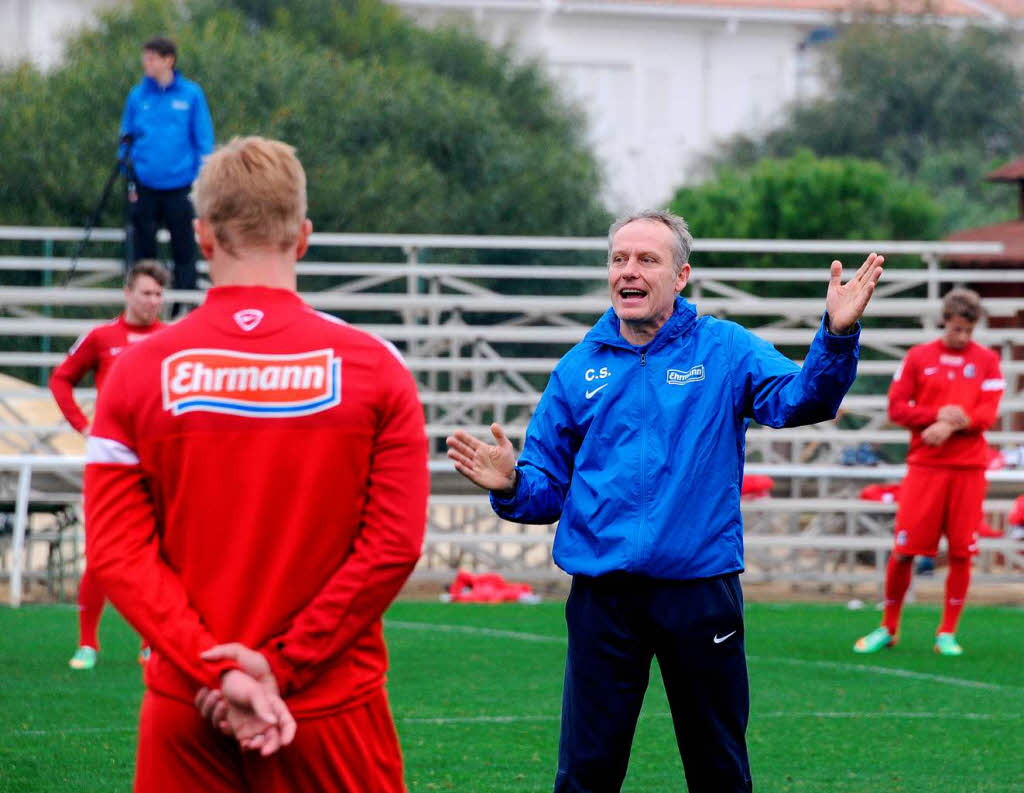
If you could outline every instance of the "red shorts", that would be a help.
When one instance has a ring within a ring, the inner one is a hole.
[[[895,552],[907,555],[935,556],[940,536],[946,534],[950,556],[965,556],[977,553],[977,530],[982,518],[982,506],[987,487],[984,469],[963,469],[910,466],[901,486],[896,521]]]
[[[385,692],[383,688],[364,703],[326,716],[299,719],[294,743],[265,758],[254,752],[242,752],[234,739],[215,730],[192,705],[146,691],[141,708],[135,784],[135,793],[179,793],[183,791],[202,791],[206,793],[280,793],[405,793],[401,754]]]

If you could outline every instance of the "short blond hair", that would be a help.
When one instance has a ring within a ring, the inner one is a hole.
[[[195,189],[196,210],[198,217],[211,224],[218,243],[233,256],[238,248],[275,247],[283,251],[294,245],[306,216],[307,206],[305,173],[293,147],[282,142],[255,136],[235,137],[208,157],[200,172]]]

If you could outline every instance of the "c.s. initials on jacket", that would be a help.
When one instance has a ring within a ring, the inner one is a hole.
[[[592,576],[619,571],[677,580],[715,576],[744,569],[740,497],[746,428],[751,419],[771,427],[796,426],[832,419],[856,375],[859,333],[835,336],[822,324],[811,345],[802,368],[740,325],[708,316],[698,317],[693,306],[680,297],[670,318],[647,345],[633,347],[619,333],[619,320],[611,308],[557,365],[532,418],[519,461],[519,481],[514,495],[505,500],[492,492],[492,505],[500,517],[516,522],[547,523],[559,520],[553,547],[554,560],[565,572]]]

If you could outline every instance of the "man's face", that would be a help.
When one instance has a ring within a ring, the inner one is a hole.
[[[942,338],[943,343],[950,349],[959,350],[965,348],[971,340],[976,323],[959,316],[955,316],[946,320],[944,324],[944,332]]]
[[[129,323],[143,326],[153,324],[159,317],[163,299],[163,290],[160,284],[153,278],[147,275],[140,275],[135,278],[134,283],[125,289],[125,317]]]
[[[151,50],[143,50],[142,59],[144,75],[159,82],[167,82],[173,73],[175,59],[173,55],[163,56],[156,52]]]
[[[649,325],[656,329],[673,314],[675,297],[686,284],[690,271],[690,264],[685,264],[679,273],[675,272],[673,259],[674,239],[672,231],[660,221],[641,219],[626,224],[613,236],[609,264],[609,283],[613,309],[620,320],[632,324]]]

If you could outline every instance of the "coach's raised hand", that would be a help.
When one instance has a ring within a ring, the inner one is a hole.
[[[884,257],[872,252],[852,278],[843,285],[842,280],[842,264],[837,260],[832,262],[829,284],[826,299],[826,309],[829,321],[829,330],[838,335],[845,335],[851,332],[864,311],[883,272]]]
[[[462,430],[458,430],[446,439],[448,450],[448,457],[452,460],[457,471],[482,488],[499,492],[511,492],[515,485],[516,456],[512,445],[498,423],[493,423],[490,428],[496,444],[489,444],[476,438]]]

